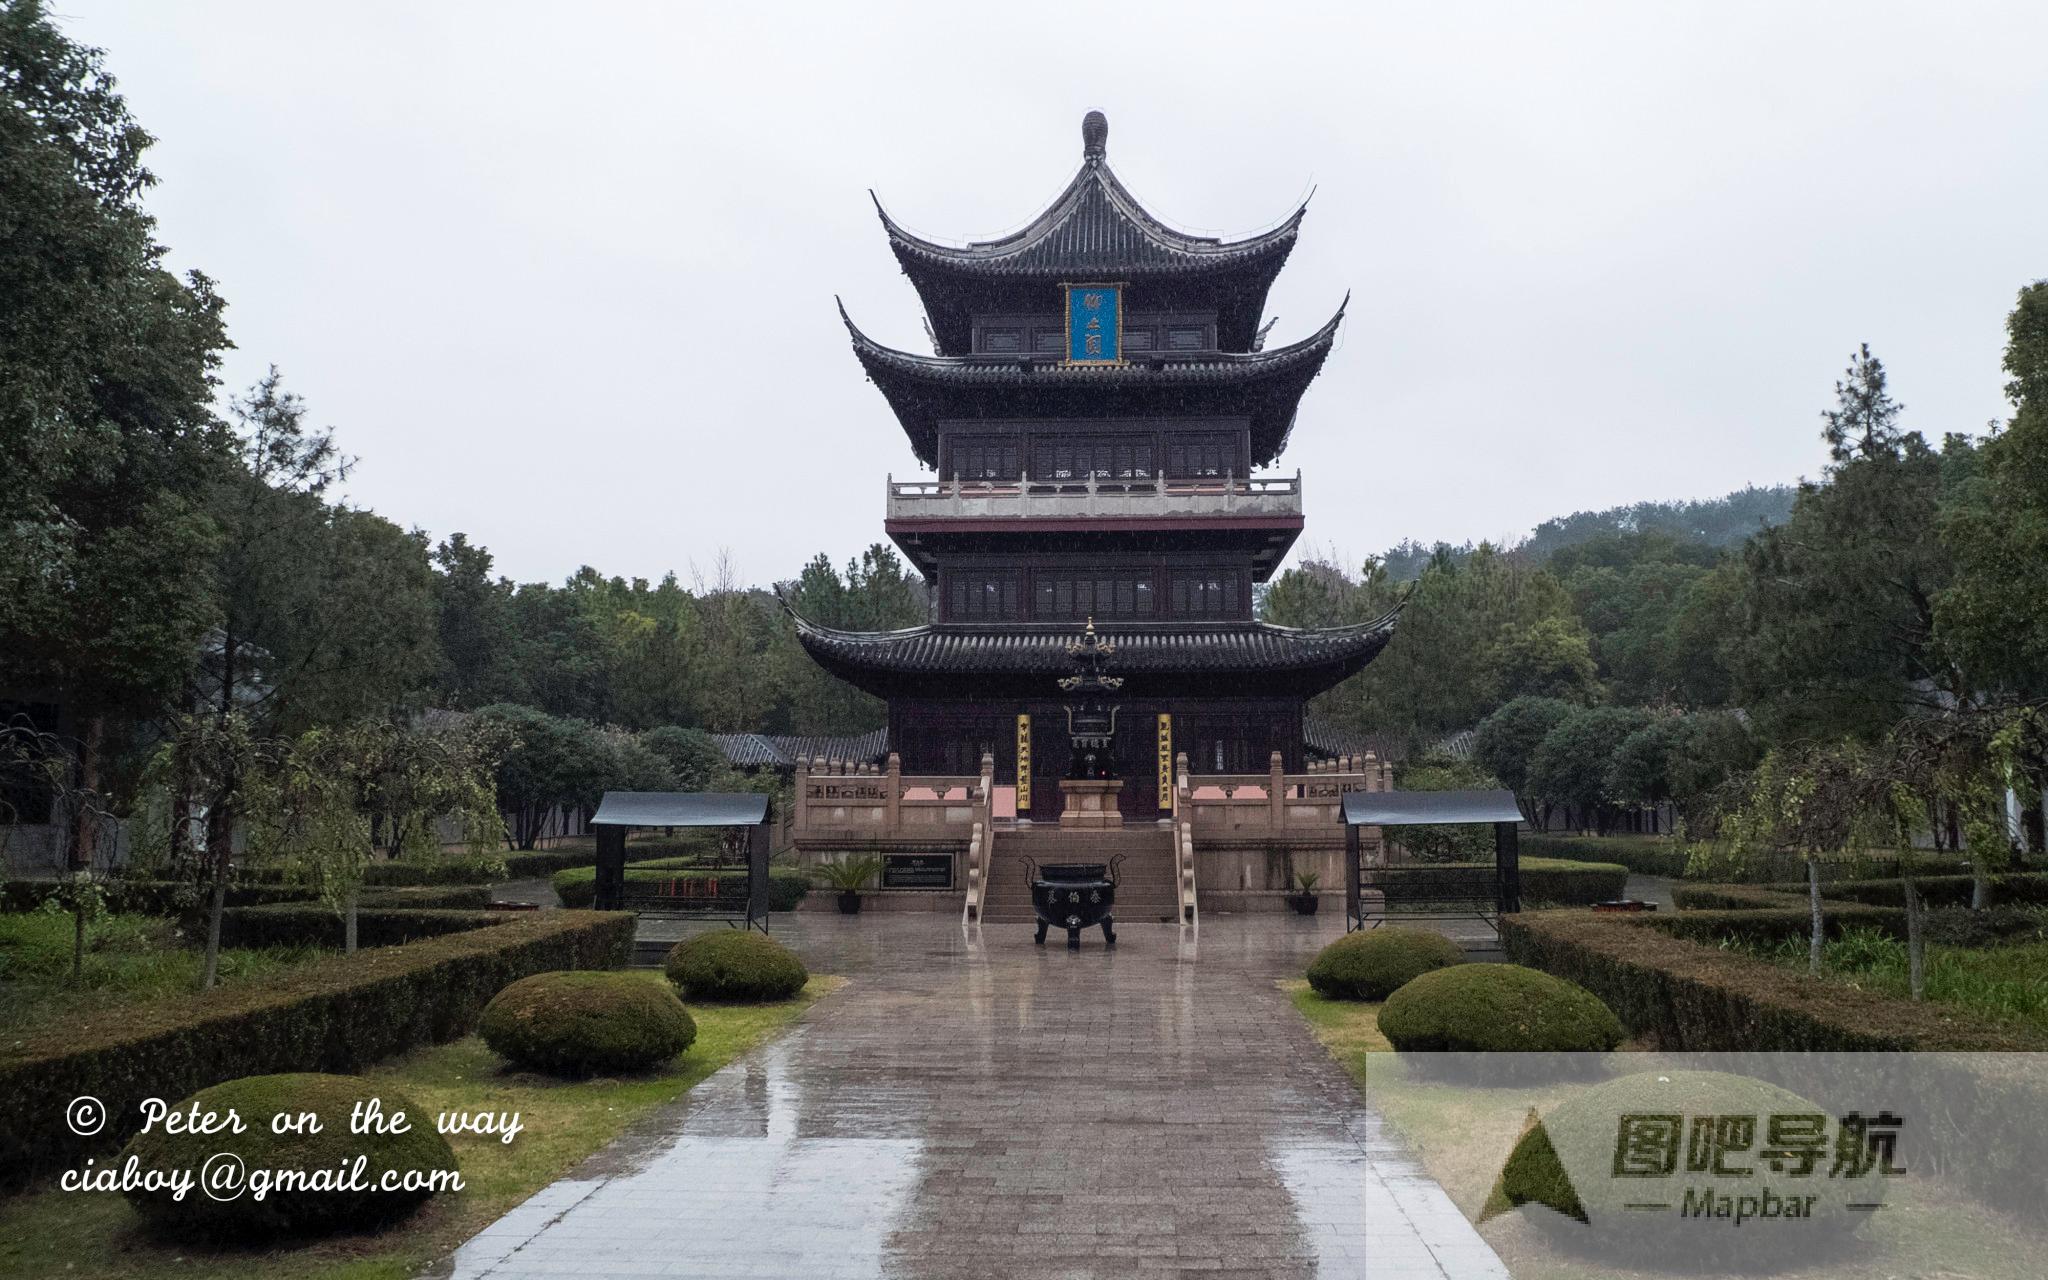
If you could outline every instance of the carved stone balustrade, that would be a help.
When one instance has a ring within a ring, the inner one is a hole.
[[[985,775],[903,776],[899,756],[890,754],[886,769],[862,771],[817,761],[797,775],[792,835],[800,848],[895,841],[923,844],[957,842],[964,848],[978,823],[987,824],[990,792]]]

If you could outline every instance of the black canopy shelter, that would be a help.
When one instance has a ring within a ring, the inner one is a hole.
[[[1498,915],[1520,911],[1518,826],[1523,818],[1512,793],[1504,789],[1430,792],[1347,792],[1342,799],[1347,848],[1347,930],[1375,927],[1393,915],[1429,918],[1479,919],[1497,928]],[[1491,824],[1495,832],[1493,866],[1476,863],[1436,863],[1396,856],[1389,841],[1379,864],[1365,865],[1359,828]]]
[[[592,821],[597,847],[595,906],[601,910],[627,910],[697,919],[722,919],[741,927],[768,929],[768,876],[770,805],[766,795],[747,793],[606,792]],[[745,833],[742,840],[723,842],[688,867],[665,869],[661,874],[628,882],[625,872],[626,835],[631,828],[714,827]]]

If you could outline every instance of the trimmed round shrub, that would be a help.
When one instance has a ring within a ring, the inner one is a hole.
[[[1617,1047],[1625,1033],[1614,1013],[1592,993],[1569,981],[1532,969],[1506,964],[1474,963],[1423,973],[1396,991],[1380,1009],[1378,1028],[1399,1051],[1560,1052],[1603,1052]]]
[[[1327,998],[1360,1001],[1382,1001],[1414,978],[1431,971],[1464,963],[1464,950],[1448,938],[1434,931],[1393,927],[1382,927],[1350,933],[1325,947],[1308,967],[1306,977],[1313,990]]]
[[[174,1107],[175,1114],[234,1112],[246,1129],[242,1133],[170,1134],[160,1124],[132,1138],[119,1159],[135,1158],[139,1172],[188,1170],[197,1178],[230,1167],[220,1156],[239,1157],[245,1178],[240,1196],[220,1200],[197,1186],[175,1201],[170,1189],[129,1188],[124,1195],[153,1228],[168,1234],[221,1238],[254,1239],[372,1228],[398,1221],[434,1194],[430,1183],[396,1191],[380,1189],[386,1173],[427,1175],[457,1168],[455,1155],[435,1127],[435,1117],[398,1092],[355,1077],[308,1073],[245,1077],[202,1090]],[[404,1133],[351,1132],[351,1113],[375,1100],[388,1120],[403,1111],[410,1128]],[[320,1132],[273,1133],[272,1118],[281,1114],[295,1118],[308,1111],[318,1116]],[[327,1183],[362,1157],[361,1189],[340,1190]],[[276,1181],[281,1171],[315,1180],[305,1186]],[[274,1180],[257,1199],[257,1175]]]
[[[796,996],[808,980],[807,970],[791,951],[764,935],[741,929],[719,929],[699,934],[678,944],[669,954],[665,970],[669,978],[689,999],[719,1002],[763,1002],[783,1000]]]
[[[524,1068],[566,1078],[647,1071],[665,1064],[689,1047],[696,1037],[696,1024],[672,990],[637,973],[586,970],[538,973],[505,987],[484,1009],[478,1033],[492,1050]]]
[[[1874,1171],[1858,1178],[1831,1178],[1835,1125],[1824,1108],[1774,1084],[1723,1072],[1668,1070],[1628,1076],[1574,1092],[1529,1125],[1512,1151],[1481,1215],[1482,1220],[1528,1205],[1545,1207],[1521,1215],[1564,1250],[1622,1265],[1778,1271],[1818,1259],[1840,1247],[1870,1215],[1847,1205],[1882,1201],[1885,1179]],[[1707,1140],[1708,1167],[1693,1168],[1693,1120],[1703,1116],[1712,1124],[1728,1116],[1744,1127],[1728,1134],[1729,1146],[1717,1148],[1718,1128]],[[1775,1165],[1764,1152],[1774,1147],[1788,1155],[1804,1148],[1813,1161],[1782,1157]],[[1629,1205],[1672,1201],[1669,1211],[1644,1212]],[[1682,1213],[1682,1197],[1706,1210],[1700,1217]],[[1773,1116],[1784,1128],[1772,1137]]]

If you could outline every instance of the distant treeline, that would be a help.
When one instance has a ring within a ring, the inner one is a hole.
[[[1528,538],[1507,549],[1541,564],[1565,548],[1619,534],[1662,533],[1677,542],[1719,549],[1737,547],[1764,527],[1783,524],[1790,517],[1798,490],[1794,484],[1762,486],[1751,485],[1720,498],[1667,501],[1646,501],[1594,511],[1580,511],[1542,521]],[[1433,558],[1446,550],[1453,557],[1469,556],[1479,545],[1471,541],[1457,546],[1406,539],[1377,558],[1395,581],[1413,581]]]

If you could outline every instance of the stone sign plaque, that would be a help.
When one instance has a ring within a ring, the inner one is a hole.
[[[950,855],[912,855],[892,854],[884,856],[881,878],[882,887],[886,889],[950,889],[953,885],[952,859]]]

